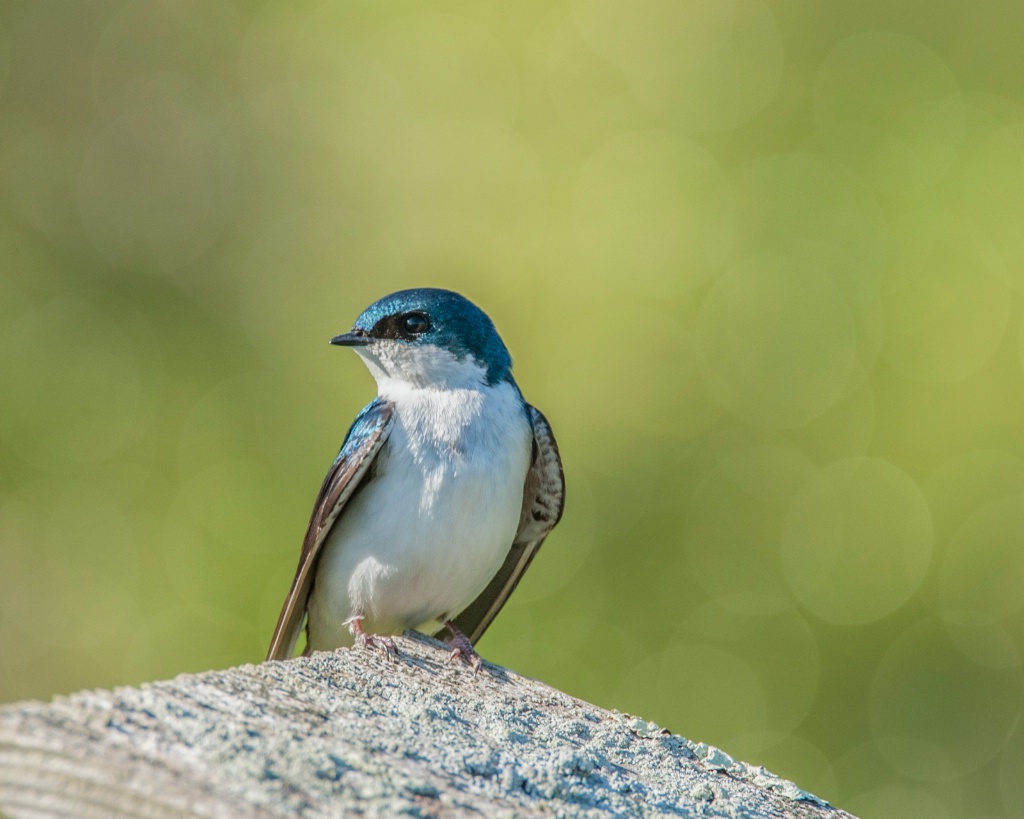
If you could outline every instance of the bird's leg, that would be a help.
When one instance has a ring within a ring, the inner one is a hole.
[[[355,645],[362,647],[375,648],[382,650],[386,659],[391,660],[398,656],[397,647],[392,637],[372,634],[368,635],[363,632],[362,625],[363,615],[354,615],[343,623],[349,628],[355,639]]]
[[[448,661],[451,662],[460,657],[472,667],[475,674],[479,672],[482,661],[470,641],[451,620],[445,620],[443,624],[451,635],[444,641],[452,648]]]

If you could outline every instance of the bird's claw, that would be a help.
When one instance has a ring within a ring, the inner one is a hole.
[[[375,648],[383,651],[386,660],[390,661],[396,659],[398,654],[397,647],[392,637],[372,634],[368,635],[360,633],[355,639],[356,645],[366,648]]]
[[[345,622],[353,634],[355,645],[364,648],[373,648],[381,650],[388,661],[394,660],[399,655],[395,642],[391,636],[364,633],[361,624],[364,616],[353,616]]]
[[[449,664],[461,657],[464,661],[472,667],[474,676],[478,674],[482,664],[482,659],[475,650],[470,640],[449,621],[444,624],[450,632],[450,636],[444,640],[451,649],[448,660]]]

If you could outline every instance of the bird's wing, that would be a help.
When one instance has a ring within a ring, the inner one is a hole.
[[[548,534],[561,518],[565,495],[564,477],[558,448],[549,424],[541,412],[532,406],[528,406],[533,428],[533,458],[525,481],[523,503],[518,530],[507,557],[495,576],[486,588],[454,621],[457,628],[475,644],[483,634],[512,592]]]
[[[293,654],[306,613],[307,603],[322,545],[348,500],[364,482],[375,457],[385,442],[390,432],[393,413],[392,404],[378,397],[364,408],[353,423],[340,450],[325,479],[316,500],[303,542],[297,571],[277,622],[266,659],[288,659]]]

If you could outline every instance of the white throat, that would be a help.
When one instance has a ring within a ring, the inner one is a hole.
[[[367,346],[355,348],[377,383],[379,394],[383,397],[394,397],[411,389],[429,388],[443,390],[477,390],[487,385],[487,370],[471,354],[460,358],[446,350],[433,345],[413,346],[390,340],[379,340]]]

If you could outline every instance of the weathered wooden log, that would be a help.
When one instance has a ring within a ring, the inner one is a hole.
[[[849,816],[765,771],[735,761],[717,749],[692,743],[649,723],[579,701],[536,681],[486,663],[476,676],[462,663],[448,664],[447,648],[432,639],[410,634],[397,640],[399,657],[391,662],[373,649],[344,650],[291,660],[188,675],[136,688],[80,693],[48,703],[26,702],[0,708],[0,811],[10,817],[340,816],[349,814],[435,816],[507,816],[558,815],[792,817],[840,819]]]

